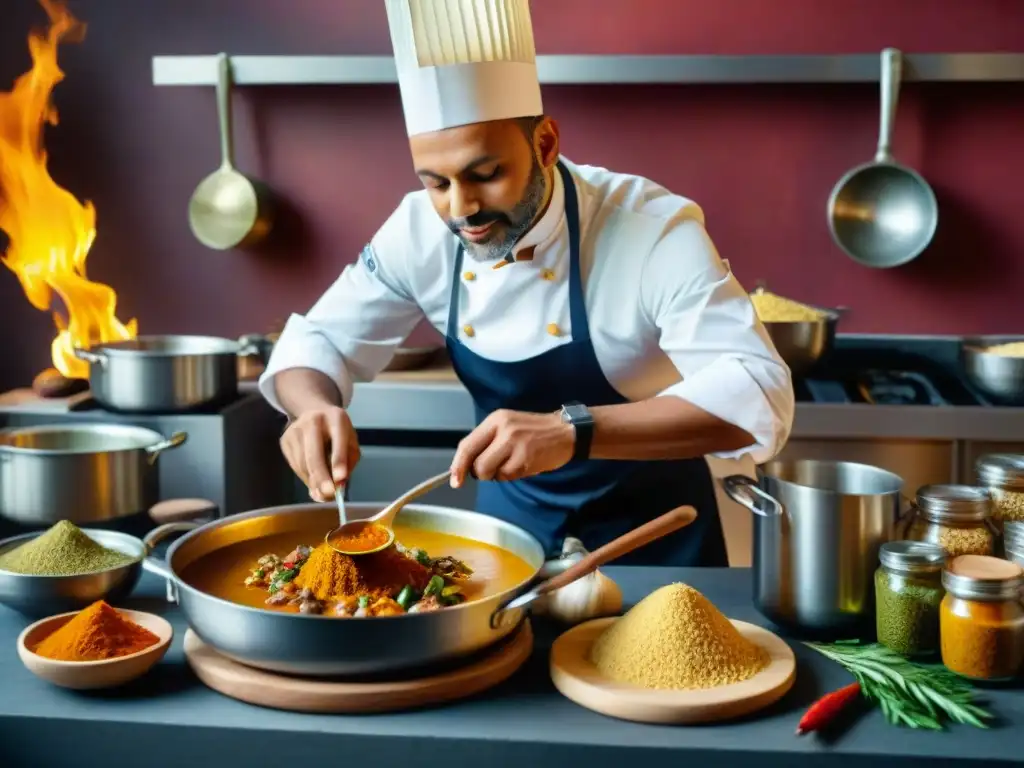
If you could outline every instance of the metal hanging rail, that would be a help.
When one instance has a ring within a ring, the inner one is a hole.
[[[554,55],[537,57],[541,83],[594,85],[647,84],[877,83],[880,75],[879,54],[822,55],[696,56]],[[234,83],[241,86],[286,85],[362,85],[398,83],[394,61],[391,56],[279,56],[239,55],[231,58]],[[904,55],[904,81],[915,82],[1024,82],[1024,53],[931,53]],[[153,84],[160,86],[214,86],[216,79],[216,56],[157,56],[153,58]]]

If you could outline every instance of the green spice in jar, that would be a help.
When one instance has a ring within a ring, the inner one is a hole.
[[[15,548],[0,554],[0,570],[29,575],[62,576],[76,575],[115,568],[136,561],[138,557],[102,546],[69,521],[60,521],[40,535]]]
[[[906,656],[924,656],[936,653],[939,649],[940,608],[944,593],[941,581],[942,568],[946,560],[946,553],[941,546],[914,541],[898,541],[885,543],[880,550],[880,566],[875,573],[876,629],[878,641],[893,651]]]

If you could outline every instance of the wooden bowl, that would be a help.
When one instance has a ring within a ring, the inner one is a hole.
[[[30,650],[45,638],[59,629],[76,615],[77,611],[52,616],[35,622],[22,631],[17,640],[18,655],[26,668],[35,675],[57,686],[80,690],[110,688],[122,685],[140,677],[162,659],[170,645],[174,632],[168,621],[154,614],[138,611],[117,609],[126,618],[144,627],[159,637],[159,641],[152,646],[136,653],[116,658],[86,662],[54,660],[37,654]]]

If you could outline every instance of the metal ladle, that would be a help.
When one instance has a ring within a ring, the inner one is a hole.
[[[835,185],[828,202],[828,224],[834,241],[851,258],[866,266],[878,268],[896,267],[912,261],[930,244],[938,226],[938,206],[934,192],[920,174],[894,161],[890,145],[902,74],[902,54],[898,49],[888,48],[881,53],[881,77],[880,86],[881,106],[879,142],[874,160],[850,170]]]
[[[369,554],[382,551],[394,543],[395,537],[393,526],[394,519],[407,503],[444,484],[450,478],[450,471],[446,471],[438,475],[428,479],[409,490],[374,516],[366,519],[344,522],[338,527],[328,532],[325,537],[325,543],[339,553],[353,556]],[[379,527],[387,532],[386,542],[369,550],[348,551],[335,546],[331,539],[340,538],[339,534],[354,536],[369,527]],[[344,516],[344,500],[339,503],[339,513]]]

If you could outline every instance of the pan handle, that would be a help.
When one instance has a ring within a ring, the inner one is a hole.
[[[200,522],[173,522],[158,526],[148,533],[143,539],[147,554],[142,563],[143,569],[165,580],[167,601],[172,603],[177,602],[176,578],[165,560],[155,557],[152,553],[163,540],[174,534],[190,531],[201,526]]]
[[[502,626],[516,623],[520,616],[520,611],[539,598],[565,586],[593,572],[603,565],[647,544],[688,525],[696,519],[696,510],[689,506],[680,506],[632,530],[592,552],[530,590],[501,605],[491,616],[491,629],[497,629]]]
[[[891,150],[891,139],[898,101],[902,74],[902,54],[900,50],[893,48],[887,48],[882,51],[881,57],[880,97],[881,105],[878,146],[875,158],[876,163],[890,163],[894,161]]]
[[[755,481],[744,475],[737,474],[722,478],[720,482],[729,498],[755,514],[765,517],[773,517],[783,514],[784,510],[782,504],[765,491],[760,488]],[[757,503],[758,498],[768,503],[772,511],[767,512],[760,508]]]
[[[75,357],[88,363],[102,366],[106,366],[108,359],[106,355],[101,353],[93,352],[84,348],[75,346],[72,351]]]
[[[183,432],[175,432],[170,437],[149,446],[144,449],[148,455],[150,464],[153,464],[164,451],[179,447],[187,441],[187,433]]]
[[[239,357],[258,357],[260,361],[264,366],[268,364],[271,353],[274,347],[274,342],[267,336],[260,334],[247,334],[240,337],[238,340],[239,349],[237,353]]]

